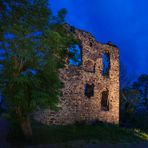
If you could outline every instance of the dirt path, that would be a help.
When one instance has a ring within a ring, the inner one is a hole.
[[[3,119],[0,118],[0,148],[10,148],[10,144],[8,143],[6,139],[7,139],[8,130],[9,128],[9,124],[7,120]]]
[[[148,142],[143,143],[131,144],[105,144],[99,143],[93,144],[93,143],[77,142],[70,142],[72,143],[58,144],[54,144],[44,145],[32,146],[28,146],[24,148],[148,148]]]

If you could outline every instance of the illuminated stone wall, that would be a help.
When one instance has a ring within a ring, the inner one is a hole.
[[[72,28],[77,38],[81,41],[82,57],[82,64],[78,67],[79,66],[74,66],[67,64],[64,69],[60,69],[60,76],[65,85],[66,86],[62,89],[63,95],[60,99],[59,105],[61,108],[58,112],[52,111],[50,109],[38,111],[35,115],[35,119],[47,124],[69,124],[74,123],[77,121],[85,121],[92,122],[98,120],[105,122],[119,124],[119,51],[117,47],[111,43],[106,44],[102,44],[98,42],[94,39],[90,33],[86,32],[76,29],[75,30]],[[109,54],[110,58],[110,64],[108,76],[102,75],[103,65],[103,61],[102,57],[103,53]],[[108,110],[102,110],[101,106],[102,92],[104,91],[108,91]],[[87,84],[91,85],[94,84],[94,95],[90,97],[85,96],[85,85]]]

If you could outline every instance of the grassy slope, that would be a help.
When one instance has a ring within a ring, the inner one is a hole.
[[[143,141],[148,141],[148,134],[145,133],[141,131],[137,130],[130,129],[120,128],[116,126],[110,125],[94,125],[96,126],[88,125],[78,125],[58,126],[51,126],[45,125],[38,123],[33,123],[33,137],[31,141],[32,144],[42,144],[57,143],[61,143],[76,140],[97,140],[101,142],[110,143],[127,143]]]

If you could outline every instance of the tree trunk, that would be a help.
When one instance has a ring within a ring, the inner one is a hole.
[[[16,108],[16,114],[19,120],[19,123],[22,131],[26,139],[29,140],[32,136],[32,129],[30,119],[28,115],[25,115],[24,117],[22,109],[20,105],[17,105]],[[16,71],[15,71],[13,75],[14,75],[14,78],[18,77],[22,68],[23,68],[22,63],[23,62],[19,63],[17,57],[15,56],[13,57],[14,63],[14,67]],[[18,68],[19,66],[19,70]]]
[[[26,139],[26,140],[30,140],[30,139],[32,136],[32,129],[30,119],[29,117],[25,117],[21,122],[20,124],[22,125],[20,125],[23,133]]]
[[[32,130],[30,118],[28,115],[24,116],[22,115],[22,111],[20,106],[17,106],[16,109],[16,113],[17,117],[19,120],[20,127],[26,139],[26,140],[30,140],[30,139],[32,136]]]

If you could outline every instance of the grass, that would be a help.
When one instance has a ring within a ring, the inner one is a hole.
[[[33,125],[33,136],[31,142],[33,144],[41,144],[62,143],[70,141],[83,140],[89,141],[90,140],[96,140],[101,142],[110,143],[129,143],[134,142],[132,143],[143,141],[148,141],[148,133],[145,133],[139,130],[130,129],[122,128],[116,126],[104,124],[98,125],[67,125],[67,126],[45,125],[38,123],[34,122]]]
[[[51,125],[46,125],[36,122],[33,121],[32,125],[33,131],[33,136],[29,144],[33,145],[42,144],[53,144],[64,143],[74,141],[80,141],[82,140],[88,142],[92,140],[103,143],[132,143],[148,141],[148,133],[145,133],[139,130],[133,129],[120,128],[120,127],[112,125],[105,124],[93,125],[85,125],[87,124],[81,125],[69,125],[65,126]],[[22,141],[18,138],[21,138],[20,132],[16,132],[11,135],[12,139],[13,138],[15,137],[15,140],[18,145],[18,141]],[[14,137],[12,137],[13,134]],[[22,143],[24,143],[23,140]]]

